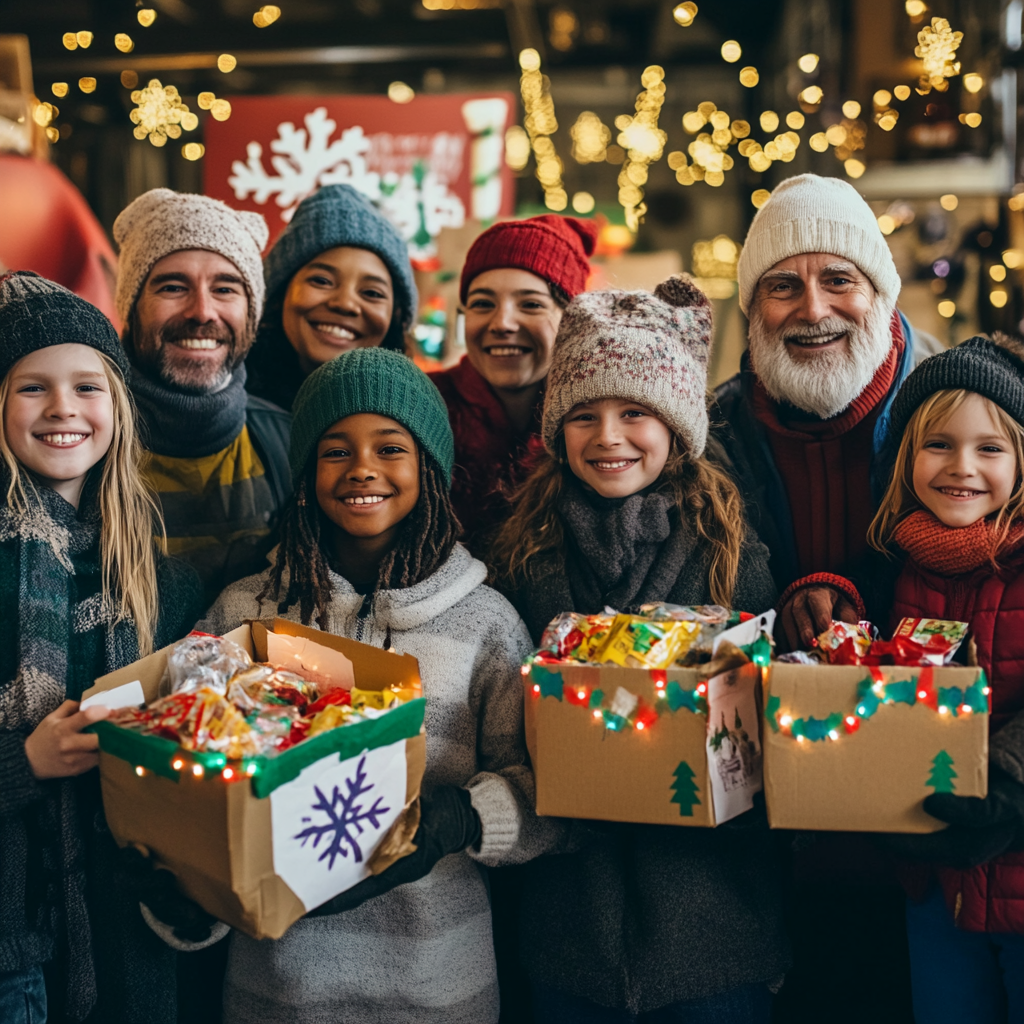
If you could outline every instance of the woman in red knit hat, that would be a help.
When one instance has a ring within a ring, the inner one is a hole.
[[[456,457],[451,496],[470,548],[480,549],[488,532],[508,515],[508,493],[526,475],[521,471],[532,443],[538,446],[543,389],[562,312],[570,300],[585,289],[596,238],[595,224],[553,214],[496,224],[481,234],[471,246],[461,275],[460,298],[464,308],[467,354],[456,367],[430,374],[447,404],[455,441]]]

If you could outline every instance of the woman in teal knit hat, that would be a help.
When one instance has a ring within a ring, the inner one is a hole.
[[[523,744],[520,662],[532,647],[524,625],[508,602],[484,584],[487,569],[455,541],[460,529],[448,496],[454,449],[445,403],[425,374],[403,356],[377,347],[347,352],[311,373],[295,397],[290,459],[296,492],[285,512],[276,565],[225,590],[198,629],[221,634],[248,620],[275,614],[417,658],[426,702],[427,759],[416,852],[298,921],[279,941],[256,941],[238,932],[231,939],[224,1003],[226,1024],[311,1024],[326,1020],[414,1020],[421,1024],[492,1024],[498,1020],[498,993],[487,888],[479,865],[518,864],[544,851],[552,841],[552,826],[535,818],[532,779]]]
[[[418,299],[406,244],[393,225],[361,194],[350,185],[326,185],[300,203],[292,219],[264,260],[267,300],[256,342],[246,362],[249,392],[290,410],[301,383],[314,369],[348,350],[380,346],[404,352],[404,334],[415,317]]]

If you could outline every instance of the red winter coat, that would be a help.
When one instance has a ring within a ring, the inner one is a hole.
[[[455,445],[455,462],[452,481],[452,502],[464,531],[464,538],[475,554],[474,540],[480,541],[488,531],[505,520],[510,512],[509,494],[529,473],[533,458],[542,446],[539,434],[543,394],[538,398],[528,430],[524,433],[517,432],[510,422],[501,401],[488,383],[473,367],[466,356],[458,364],[448,369],[429,374],[447,404]]]
[[[1024,708],[1024,552],[1019,547],[998,575],[986,567],[958,577],[941,576],[908,559],[896,583],[892,619],[893,627],[902,617],[923,617],[969,622],[977,648],[978,661],[987,673],[991,689],[990,733],[995,733]],[[946,868],[937,869],[948,904],[960,928],[969,931],[1024,934],[1024,852],[1007,853],[982,866],[963,871]]]

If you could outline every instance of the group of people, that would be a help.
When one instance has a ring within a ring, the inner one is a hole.
[[[910,1020],[921,1023],[1024,1021],[1024,632],[1024,342],[979,337],[927,358],[897,303],[901,281],[871,210],[848,183],[806,174],[783,182],[755,216],[738,265],[740,304],[751,325],[740,374],[708,395],[711,304],[689,277],[672,277],[651,292],[585,291],[596,233],[588,222],[552,215],[492,225],[470,247],[459,285],[467,354],[455,367],[426,375],[405,354],[405,337],[418,303],[402,238],[355,189],[330,184],[303,201],[268,253],[265,221],[206,197],[156,189],[136,199],[116,220],[120,335],[92,305],[27,270],[0,276],[0,617],[0,1021],[168,1024],[195,1017],[195,990],[229,1022],[532,1022],[765,1024],[769,1020]],[[556,613],[635,609],[648,601],[779,611],[779,647],[802,649],[834,619],[887,624],[905,615],[968,621],[993,692],[988,798],[930,797],[925,807],[950,827],[925,837],[772,834],[762,805],[715,830],[539,818],[524,737],[520,666]],[[427,757],[416,851],[305,916],[276,941],[252,939],[205,914],[138,850],[119,851],[104,822],[92,725],[109,712],[78,702],[92,681],[196,630],[217,634],[273,614],[418,658],[426,704]]]

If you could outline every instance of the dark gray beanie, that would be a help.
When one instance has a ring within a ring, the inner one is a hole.
[[[4,377],[18,360],[42,348],[64,344],[81,344],[94,348],[111,359],[118,367],[123,376],[127,376],[129,365],[116,331],[110,321],[99,309],[62,286],[31,271],[22,270],[0,276],[0,380]]]
[[[411,326],[418,307],[418,297],[406,244],[395,228],[364,196],[351,186],[342,184],[325,185],[301,202],[288,225],[278,238],[263,261],[268,303],[279,297],[295,273],[318,254],[342,246],[366,249],[377,255],[387,265],[395,291],[395,315],[403,329]]]
[[[995,340],[980,336],[974,337],[948,350],[925,359],[906,379],[893,402],[890,423],[890,438],[897,446],[913,414],[926,399],[940,391],[961,389],[976,393],[991,400],[1015,420],[1024,426],[1024,343],[1000,334]]]

